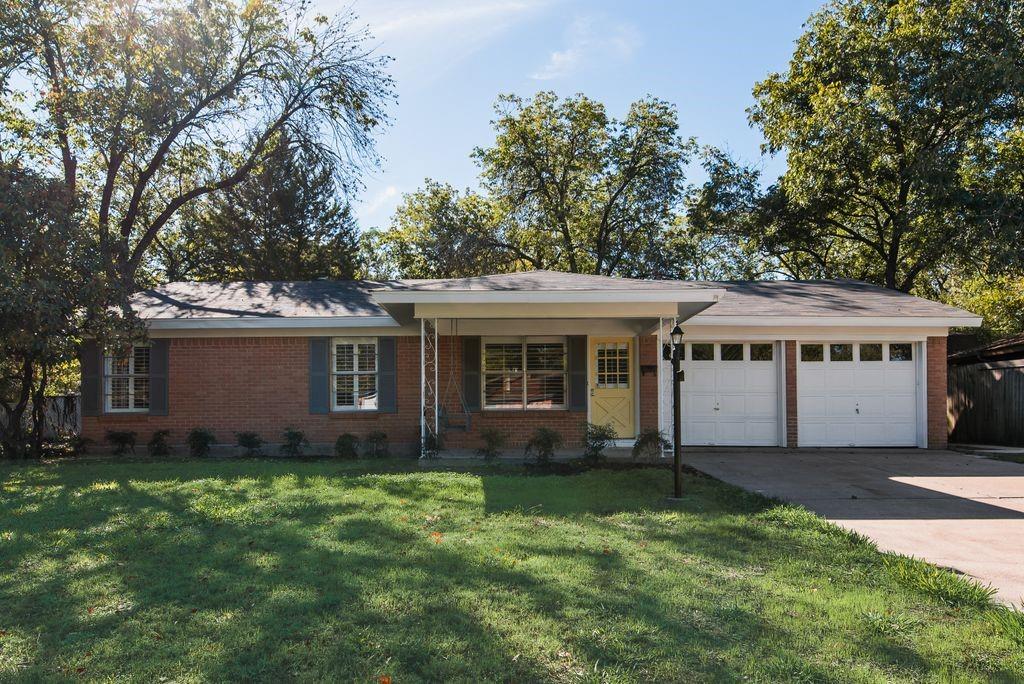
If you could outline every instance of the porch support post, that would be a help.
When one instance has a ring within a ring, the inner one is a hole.
[[[420,342],[421,373],[420,412],[420,435],[421,439],[420,454],[421,459],[424,455],[424,449],[426,445],[426,435],[427,431],[426,416],[426,351],[425,349],[426,327],[425,319],[421,319]]]
[[[664,362],[662,358],[664,345],[663,338],[664,334],[663,329],[664,325],[664,321],[663,317],[659,317],[658,321],[657,344],[657,383],[658,387],[657,394],[657,425],[659,434],[664,434],[664,419],[663,374],[663,370]],[[664,451],[662,448],[660,457],[664,458]]]

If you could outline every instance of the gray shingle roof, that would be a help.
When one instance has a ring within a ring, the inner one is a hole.
[[[970,316],[975,315],[958,308],[859,281],[849,280],[826,280],[798,281],[777,280],[773,281],[704,281],[703,285],[724,287],[727,291],[720,301],[699,315],[702,320],[723,316],[844,316],[927,317]]]
[[[387,312],[371,299],[369,282],[364,281],[296,281],[292,282],[234,282],[218,283],[196,282],[171,282],[154,289],[141,291],[132,297],[132,307],[143,319],[160,318],[207,318],[262,317],[267,318],[337,316],[351,317],[366,316],[388,316]]]
[[[539,290],[560,291],[653,289],[662,290],[701,289],[716,286],[688,281],[660,280],[648,280],[579,274],[541,270],[454,279],[412,279],[388,281],[380,285],[389,289],[416,291],[494,291]]]
[[[728,291],[721,300],[699,315],[703,321],[718,316],[867,316],[940,317],[974,315],[960,309],[861,282],[848,280],[816,281],[653,281],[541,271],[446,280],[342,281],[246,282],[209,283],[197,282],[174,282],[137,293],[132,299],[133,307],[143,319],[192,319],[258,317],[268,318],[388,316],[388,312],[372,298],[375,290],[405,291],[600,290],[666,290],[724,288]]]

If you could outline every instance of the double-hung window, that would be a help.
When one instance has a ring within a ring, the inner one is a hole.
[[[149,392],[150,350],[149,346],[133,345],[122,353],[107,354],[104,358],[104,406],[106,412],[132,412],[147,411],[149,407]]]
[[[484,409],[561,409],[566,407],[567,381],[567,355],[565,338],[531,337],[487,339],[483,340],[483,361]]]
[[[378,347],[376,338],[333,338],[332,367],[333,393],[332,406],[334,411],[359,410],[376,410],[378,406]]]

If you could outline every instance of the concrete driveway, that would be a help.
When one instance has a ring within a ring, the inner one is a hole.
[[[1024,465],[947,451],[926,451],[907,449],[826,449],[802,450],[762,449],[684,451],[684,462],[716,478],[762,494],[801,504],[838,524],[872,538],[881,549],[919,557],[941,566],[954,568],[996,588],[1000,601],[1018,603],[1024,600]]]

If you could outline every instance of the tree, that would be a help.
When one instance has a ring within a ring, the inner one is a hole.
[[[719,154],[696,211],[697,222],[712,227],[717,219],[736,239],[752,241],[793,275],[854,276],[907,292],[934,278],[933,271],[955,261],[979,268],[1011,266],[1024,210],[1020,196],[1003,183],[998,166],[1012,159],[1013,138],[1021,134],[1024,99],[1024,4],[997,0],[834,0],[810,19],[785,73],[773,74],[753,88],[756,104],[750,111],[750,122],[762,130],[769,153],[786,153],[787,169],[778,182],[764,193],[730,158]]]
[[[440,273],[478,274],[487,270],[545,268],[585,273],[642,276],[655,275],[661,256],[660,235],[674,220],[685,193],[683,168],[695,148],[695,142],[679,137],[675,107],[651,97],[633,103],[623,121],[610,118],[601,104],[582,95],[561,100],[552,92],[542,92],[527,100],[511,95],[500,96],[496,105],[495,144],[472,152],[480,170],[481,192],[460,194],[450,187],[429,180],[425,190],[406,196],[391,225],[378,239],[386,257],[395,255],[395,268],[406,276]],[[408,242],[417,246],[407,255],[400,246]]]
[[[353,279],[360,270],[359,235],[350,206],[339,203],[331,160],[320,153],[318,148],[284,133],[273,142],[266,157],[248,178],[237,185],[215,194],[182,216],[179,229],[157,240],[157,260],[168,280],[309,280],[318,278]]]
[[[53,373],[75,358],[76,343],[82,334],[102,334],[115,320],[103,304],[111,297],[102,274],[102,262],[94,234],[82,225],[81,210],[61,179],[48,178],[24,169],[6,165],[0,167],[0,409],[0,454],[9,457],[41,454],[45,398]]]
[[[384,59],[373,57],[365,47],[366,34],[353,26],[354,16],[305,18],[306,3],[283,4],[265,0],[176,0],[144,4],[129,0],[14,0],[4,4],[0,33],[0,84],[7,103],[0,112],[0,133],[6,158],[60,167],[66,192],[82,197],[105,259],[105,271],[130,292],[157,239],[192,202],[239,185],[259,166],[278,134],[300,135],[336,162],[341,182],[354,183],[352,173],[372,155],[372,132],[385,121],[384,107],[391,94],[391,81],[383,72]]]

